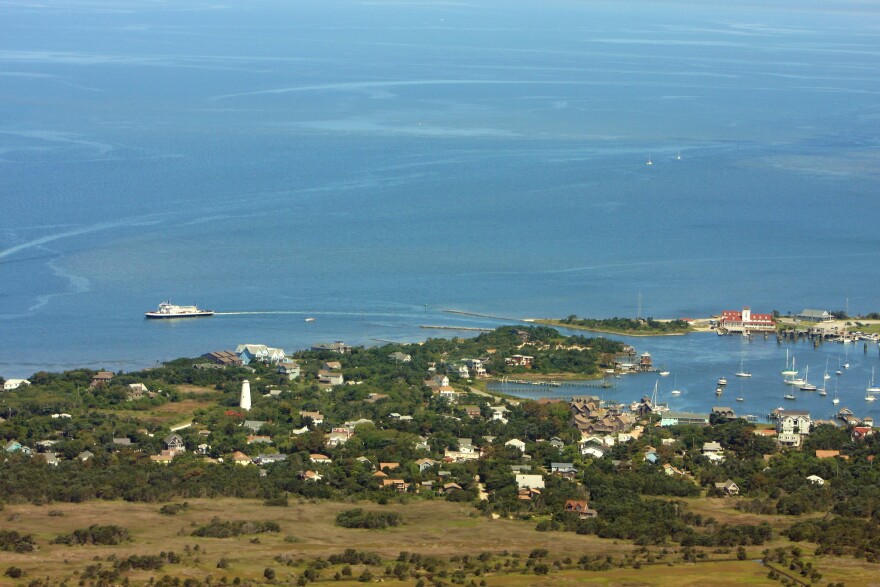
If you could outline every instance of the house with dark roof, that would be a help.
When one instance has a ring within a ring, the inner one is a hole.
[[[805,309],[796,315],[798,320],[817,323],[826,322],[834,321],[834,316],[826,310],[809,309]]]
[[[341,341],[337,341],[333,343],[318,343],[312,346],[311,350],[315,352],[332,352],[340,354],[350,354],[352,349],[351,345],[347,345]]]
[[[90,385],[91,388],[102,388],[108,385],[112,380],[114,376],[114,373],[107,371],[100,371],[93,376]]]
[[[216,351],[203,354],[201,357],[217,365],[224,366],[238,366],[242,365],[242,359],[232,351],[224,350]]]

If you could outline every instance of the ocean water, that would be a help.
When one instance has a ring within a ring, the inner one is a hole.
[[[295,350],[319,341],[414,341],[449,334],[419,326],[495,326],[504,320],[448,314],[444,307],[510,318],[542,316],[704,316],[750,304],[756,311],[848,308],[853,313],[880,310],[880,206],[877,199],[880,174],[880,8],[861,1],[779,3],[645,2],[352,1],[92,0],[4,1],[0,27],[0,375],[9,377],[79,366],[130,370],[251,341]],[[727,342],[692,337],[644,343],[675,371],[703,370],[692,382],[712,392],[717,373],[740,359]],[[165,299],[224,312],[208,320],[147,322],[142,314]],[[767,366],[783,362],[774,341]],[[859,359],[869,370],[875,351]]]

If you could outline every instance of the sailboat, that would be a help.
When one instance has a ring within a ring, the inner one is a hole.
[[[680,391],[677,387],[677,377],[676,375],[674,381],[673,390],[669,393],[673,396],[677,396],[681,394],[681,389]]]
[[[679,150],[676,155],[676,160],[681,160],[681,155],[680,150]]]
[[[795,360],[793,356],[791,360],[791,364],[789,367],[789,351],[790,350],[786,349],[786,357],[785,368],[781,372],[782,375],[787,376],[792,376],[797,374],[797,370],[795,368]]]
[[[652,166],[653,164],[650,153],[649,152],[648,157],[646,164],[648,166]]]
[[[849,366],[848,359],[848,347],[845,347],[845,356],[843,366],[842,364],[843,369],[848,369],[850,365]]]
[[[837,396],[837,381],[839,380],[835,380],[835,386],[834,397],[832,401],[832,403],[836,405],[839,404],[839,399]]]
[[[831,377],[828,373],[828,359],[826,356],[826,366],[825,371],[823,376],[823,380],[827,381],[827,380],[831,378]],[[823,384],[823,388],[824,390],[824,386]]]
[[[664,412],[669,411],[668,405],[658,403],[658,391],[659,381],[655,381],[655,384],[651,400],[652,409],[654,413],[660,413]]]
[[[753,375],[749,372],[746,372],[743,367],[744,358],[741,358],[741,363],[740,370],[734,374],[738,377],[750,377]]]
[[[805,370],[805,375],[803,384],[799,386],[799,389],[803,391],[816,391],[818,387],[808,382],[808,376],[809,366],[807,366]]]
[[[869,385],[866,389],[866,392],[871,393],[880,393],[880,387],[875,386],[874,375],[874,368],[872,365],[872,374],[871,379]]]
[[[796,385],[800,386],[806,383],[804,379],[796,377],[797,371],[795,368],[796,360],[795,362],[795,357],[792,357],[791,367],[790,371],[793,371],[788,378],[784,380],[785,383],[791,385]]]

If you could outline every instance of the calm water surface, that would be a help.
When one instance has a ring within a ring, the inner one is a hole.
[[[798,311],[807,306],[865,312],[880,310],[878,163],[880,68],[876,7],[866,2],[798,3],[797,9],[746,2],[724,7],[708,2],[354,2],[72,0],[40,3],[5,1],[0,31],[0,372],[7,377],[78,366],[130,369],[251,341],[296,350],[317,341],[412,341],[443,333],[418,328],[425,324],[495,326],[499,321],[442,313],[448,307],[508,317],[636,315],[640,293],[643,317],[702,316],[750,304],[757,311]],[[782,399],[779,386],[760,391],[759,361],[782,364],[776,345],[692,337],[638,342],[679,375],[682,410],[697,394],[710,393],[721,371],[731,376],[743,353],[756,374],[743,394]],[[230,313],[205,320],[166,323],[146,322],[142,313],[166,298]],[[647,393],[654,383],[642,378],[620,384]],[[811,361],[811,372],[824,370],[824,360]]]

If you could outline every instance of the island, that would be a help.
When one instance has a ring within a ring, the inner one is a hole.
[[[564,335],[546,326],[504,327],[469,338],[429,339],[421,343],[358,347],[336,341],[293,352],[262,344],[244,344],[130,373],[76,369],[60,373],[38,372],[7,387],[0,397],[0,498],[3,585],[287,585],[383,583],[404,586],[596,583],[699,584],[709,575],[717,585],[868,584],[876,576],[880,474],[873,463],[880,450],[871,421],[841,410],[839,425],[812,419],[807,412],[779,410],[773,424],[751,424],[723,406],[705,414],[663,412],[646,397],[630,406],[586,396],[531,401],[483,390],[480,382],[517,372],[594,374],[626,348],[613,340]]]

